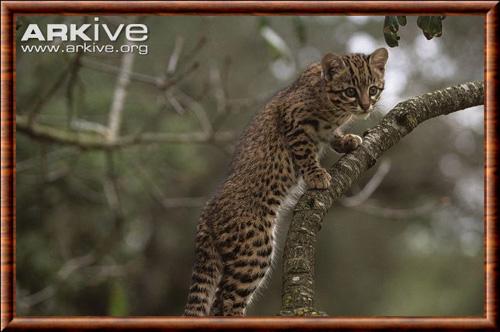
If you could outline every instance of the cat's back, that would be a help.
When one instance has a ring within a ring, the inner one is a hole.
[[[285,144],[282,129],[282,117],[292,109],[303,102],[311,94],[310,87],[316,85],[316,80],[319,76],[319,64],[315,63],[306,68],[296,80],[288,86],[276,93],[256,114],[241,136],[235,150],[228,175],[212,200],[210,211],[220,213],[224,210],[233,211],[236,205],[238,211],[253,209],[262,198],[261,196],[267,191],[270,182],[275,182],[277,174],[287,168],[289,175],[294,173],[292,169],[292,158]]]

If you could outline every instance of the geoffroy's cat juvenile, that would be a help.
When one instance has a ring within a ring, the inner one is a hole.
[[[293,84],[276,94],[262,111],[258,113],[243,135],[234,157],[228,177],[204,209],[197,229],[195,259],[188,299],[184,314],[188,316],[221,315],[227,316],[244,315],[249,301],[268,273],[275,250],[274,233],[280,212],[303,187],[318,189],[328,188],[331,182],[331,176],[319,163],[320,152],[326,143],[339,152],[345,153],[357,148],[362,142],[362,138],[352,134],[342,135],[338,128],[357,115],[367,115],[378,100],[384,88],[384,71],[388,56],[387,49],[381,48],[368,55],[362,54],[339,55],[330,53],[325,55],[320,62],[311,64]]]

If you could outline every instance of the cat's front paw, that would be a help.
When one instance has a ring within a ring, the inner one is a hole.
[[[345,134],[343,138],[345,149],[349,151],[348,152],[355,150],[358,146],[362,144],[363,140],[360,136],[353,134]]]
[[[330,186],[331,182],[331,176],[325,169],[321,168],[318,168],[310,174],[306,175],[304,178],[304,180],[306,184],[309,189],[326,189]]]
[[[354,150],[360,146],[362,144],[363,140],[360,136],[353,134],[345,134],[347,135],[343,135],[341,139],[335,141],[331,144],[334,150],[340,153],[348,153]]]

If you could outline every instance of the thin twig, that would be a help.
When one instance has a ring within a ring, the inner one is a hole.
[[[202,129],[208,136],[212,135],[214,131],[210,120],[208,116],[207,112],[204,107],[193,98],[179,89],[176,89],[175,91],[178,97],[181,97],[185,104],[188,104],[191,110],[199,122]]]
[[[68,82],[66,86],[66,90],[65,95],[66,99],[67,119],[67,127],[70,128],[72,120],[74,116],[75,111],[74,98],[74,88],[78,82],[78,75],[81,68],[80,60],[83,54],[84,53],[80,52],[75,55],[74,61],[74,65],[69,69],[69,73]]]
[[[73,67],[78,66],[79,60],[79,56],[74,57],[66,70],[62,71],[54,82],[45,93],[41,95],[33,105],[31,109],[28,114],[28,121],[30,124],[34,123],[37,117],[41,111],[44,105],[48,102],[61,86],[64,82],[69,73],[73,72]]]
[[[98,71],[110,74],[116,74],[120,72],[120,68],[110,64],[103,62],[93,61],[86,58],[83,58],[81,62],[84,67]],[[129,71],[127,73],[130,79],[136,82],[151,85],[158,87],[160,84],[159,79],[153,76],[145,74]]]
[[[182,63],[187,65],[191,60],[192,59],[199,54],[199,53],[203,48],[206,45],[207,39],[205,36],[202,36],[198,41],[191,51],[189,52],[183,57],[182,62]]]
[[[207,197],[176,197],[172,198],[167,196],[163,191],[158,184],[148,172],[142,166],[137,164],[138,163],[133,162],[132,165],[136,170],[138,175],[142,178],[146,184],[145,188],[152,193],[151,194],[161,205],[164,209],[168,210],[174,208],[187,208],[200,207],[204,205],[206,201]]]
[[[227,105],[226,100],[227,100],[226,96],[226,92],[222,83],[221,73],[219,69],[214,65],[210,69],[210,80],[214,91],[214,95],[216,100],[217,106],[217,113],[227,113],[226,111]]]
[[[406,219],[426,214],[434,210],[445,203],[441,202],[427,202],[425,204],[411,208],[403,209],[398,209],[386,207],[379,206],[374,204],[370,204],[364,203],[356,207],[356,210],[370,215],[384,218],[395,219]]]
[[[119,134],[127,91],[128,86],[130,82],[130,73],[133,66],[134,56],[134,52],[130,52],[123,55],[116,87],[115,90],[113,100],[109,114],[108,127],[108,133],[107,137],[108,141],[113,142],[117,139]],[[128,46],[134,46],[133,42],[127,41]]]
[[[88,254],[73,258],[65,262],[61,267],[56,274],[57,278],[56,283],[49,285],[34,293],[23,296],[19,298],[19,304],[24,307],[29,308],[37,304],[44,302],[53,297],[56,291],[56,286],[59,282],[67,280],[71,275],[85,267],[95,262],[95,258],[93,254]]]
[[[178,62],[179,62],[179,58],[183,48],[184,43],[184,39],[182,37],[178,36],[175,41],[175,44],[174,49],[170,57],[169,58],[167,66],[166,75],[171,75],[176,71]]]
[[[370,179],[360,192],[353,196],[343,198],[341,201],[342,205],[348,207],[352,207],[360,205],[364,203],[375,191],[380,185],[383,181],[386,176],[389,172],[391,167],[391,162],[388,160],[383,160],[377,169],[375,173]]]
[[[186,113],[186,111],[184,107],[182,105],[177,99],[171,91],[167,91],[165,94],[165,97],[168,102],[177,113],[182,115]]]
[[[75,130],[78,131],[82,131],[86,132],[95,133],[105,138],[108,133],[108,127],[105,126],[99,123],[89,121],[82,119],[74,119],[71,123],[71,124],[70,128]]]
[[[119,222],[123,219],[124,213],[123,207],[121,202],[119,186],[118,179],[115,168],[114,155],[112,151],[106,151],[105,155],[106,159],[106,175],[103,183],[103,187],[106,199],[110,210],[114,216],[115,222]]]

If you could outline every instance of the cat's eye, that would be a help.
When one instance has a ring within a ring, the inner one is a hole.
[[[353,88],[347,88],[344,93],[347,97],[351,97],[351,98],[356,96],[356,94],[357,94],[355,89]]]
[[[378,93],[379,89],[377,87],[373,86],[372,85],[369,89],[369,94],[370,96],[374,96]]]

